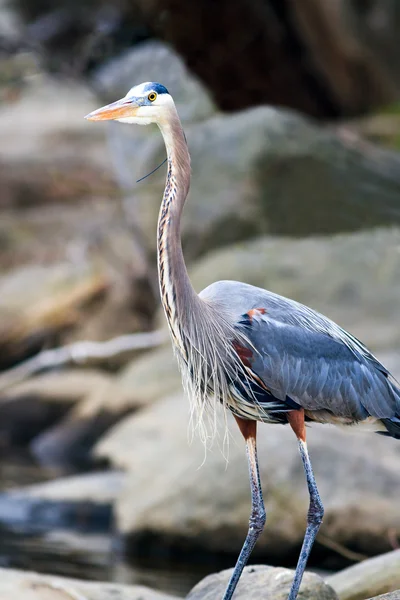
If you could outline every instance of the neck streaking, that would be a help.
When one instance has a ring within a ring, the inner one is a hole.
[[[213,436],[216,428],[215,410],[219,401],[225,406],[234,406],[235,402],[230,393],[230,384],[239,372],[246,378],[246,374],[235,350],[234,342],[247,343],[243,335],[238,333],[230,316],[228,308],[221,304],[217,306],[209,301],[201,299],[194,290],[189,279],[184,260],[181,246],[180,225],[182,210],[189,190],[190,180],[190,158],[184,134],[176,111],[173,109],[164,122],[159,124],[166,145],[168,158],[168,171],[166,185],[158,220],[158,263],[161,298],[173,341],[177,350],[178,363],[181,370],[183,384],[191,401],[193,416],[192,423],[204,442],[208,439],[207,426],[203,421],[207,411]],[[217,402],[209,402],[213,397]]]
[[[188,357],[182,327],[186,317],[200,300],[191,285],[186,268],[181,245],[180,226],[181,215],[190,185],[190,158],[184,134],[178,117],[175,111],[171,111],[170,118],[167,122],[159,125],[166,145],[168,160],[168,171],[166,185],[159,215],[158,226],[158,260],[159,278],[161,299],[173,340],[184,358]]]

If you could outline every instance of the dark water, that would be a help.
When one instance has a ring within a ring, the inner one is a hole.
[[[144,559],[137,559],[133,562],[126,560],[112,526],[103,519],[93,527],[93,531],[77,531],[53,528],[41,533],[34,532],[35,523],[26,523],[23,527],[7,524],[4,519],[4,515],[0,515],[0,566],[5,567],[55,574],[84,579],[143,585],[182,597],[203,577],[218,568],[216,564],[199,565],[192,562],[185,564],[181,558],[177,561],[148,556]],[[10,458],[0,457],[0,493],[31,484],[46,481],[66,474],[65,472],[48,470],[36,466],[26,454],[14,455]]]

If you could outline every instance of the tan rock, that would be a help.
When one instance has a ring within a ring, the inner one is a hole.
[[[394,591],[400,589],[400,550],[396,550],[361,562],[355,565],[341,571],[327,578],[327,582],[333,587],[338,595],[340,600],[363,600],[372,595],[376,595]]]
[[[65,370],[46,373],[37,375],[30,379],[7,389],[7,399],[16,398],[23,396],[33,396],[37,401],[50,402],[68,402],[72,405],[89,395],[97,394],[114,379],[112,376],[99,370],[91,369],[68,368]]]
[[[218,552],[238,552],[246,535],[250,509],[249,484],[243,439],[229,416],[230,429],[229,461],[222,455],[223,433],[207,453],[197,437],[188,446],[188,402],[181,394],[158,402],[124,419],[102,438],[95,448],[96,456],[108,459],[114,466],[127,470],[129,476],[123,492],[117,501],[116,508],[119,529],[127,536],[150,533],[161,538]],[[330,548],[332,542],[367,553],[388,551],[390,547],[387,534],[389,528],[395,536],[400,530],[398,460],[398,442],[370,433],[358,433],[351,429],[344,431],[328,426],[313,426],[308,429],[309,447],[317,481],[326,510],[325,520],[318,539],[319,543]],[[267,509],[266,529],[255,549],[255,555],[272,556],[275,561],[282,560],[300,544],[303,537],[308,504],[308,496],[302,467],[294,435],[288,427],[260,425],[258,437],[260,466]]]
[[[8,600],[12,598],[16,600],[117,600],[164,600],[174,600],[172,596],[160,593],[142,586],[129,586],[97,582],[87,582],[48,575],[41,575],[37,573],[0,569],[0,600]]]
[[[292,570],[261,565],[247,566],[244,570],[235,592],[235,600],[286,600],[292,583],[294,574]],[[230,577],[232,570],[226,570],[219,573],[211,575],[202,580],[187,596],[187,600],[214,600],[222,597]],[[310,573],[305,573],[299,595],[299,600],[338,600],[338,597],[332,588],[328,585],[317,575]]]
[[[398,590],[387,594],[376,596],[367,600],[400,600],[400,590]]]

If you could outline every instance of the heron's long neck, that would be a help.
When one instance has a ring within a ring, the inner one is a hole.
[[[178,116],[174,110],[168,123],[159,125],[166,145],[168,161],[168,171],[165,190],[160,210],[158,224],[158,264],[161,299],[173,338],[184,356],[186,352],[182,331],[186,319],[199,303],[199,299],[191,284],[187,271],[183,255],[181,243],[180,225],[182,210],[190,187],[190,157],[185,137]]]

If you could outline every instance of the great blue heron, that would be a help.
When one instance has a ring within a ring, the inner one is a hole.
[[[181,214],[190,186],[190,158],[186,140],[173,99],[163,85],[151,81],[132,88],[124,98],[90,113],[86,118],[90,120],[109,120],[146,125],[154,122],[159,126],[166,145],[168,165],[167,178],[158,221],[158,262],[161,299],[182,373],[182,378],[196,409],[199,420],[203,418],[205,406],[220,403],[231,410],[245,439],[250,477],[252,505],[248,533],[222,600],[230,600],[256,541],[264,527],[266,517],[259,475],[256,444],[257,421],[290,425],[297,437],[308,486],[310,499],[306,531],[288,600],[296,599],[310,551],[322,521],[324,511],[315,480],[307,448],[305,421],[346,425],[367,422],[382,433],[400,439],[400,387],[389,372],[367,349],[363,344],[326,317],[299,303],[260,288],[234,281],[221,281],[210,285],[198,295],[193,288],[187,273],[181,246],[180,228]]]

